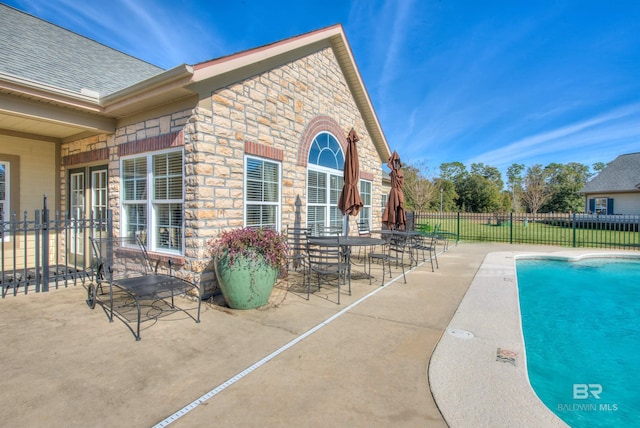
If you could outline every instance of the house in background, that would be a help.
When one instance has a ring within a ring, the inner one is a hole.
[[[182,274],[197,283],[213,281],[207,241],[223,229],[246,226],[269,226],[283,231],[288,225],[325,226],[341,224],[343,216],[337,208],[348,131],[353,127],[359,135],[360,188],[365,204],[359,218],[379,229],[382,214],[383,166],[391,152],[357,67],[342,27],[337,25],[236,54],[193,65],[181,64],[167,71],[5,5],[0,5],[0,208],[6,213],[31,211],[42,207],[42,195],[47,193],[50,207],[76,215],[112,213],[115,236],[143,235],[150,252],[160,259],[170,257],[182,266]],[[78,245],[76,252],[89,247]]]
[[[618,156],[615,160],[611,162],[595,177],[587,183],[581,192],[585,195],[585,212],[590,214],[609,215],[640,215],[640,153],[632,153]]]

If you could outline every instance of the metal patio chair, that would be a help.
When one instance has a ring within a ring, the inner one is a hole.
[[[144,306],[146,319],[157,319],[164,313],[160,301],[164,302],[172,311],[179,310],[190,316],[196,323],[200,323],[201,288],[183,278],[175,277],[171,260],[168,261],[168,273],[160,272],[160,260],[152,261],[142,241],[136,237],[101,237],[99,238],[90,238],[95,262],[95,282],[88,285],[87,303],[92,310],[99,303],[108,308],[107,313],[111,323],[115,314],[127,324],[131,321],[125,315],[133,309],[136,320],[136,329],[130,327],[137,341],[141,339],[140,330]],[[189,295],[197,299],[197,315],[191,314],[188,309],[178,308],[174,303],[174,296]]]
[[[336,284],[338,293],[337,304],[340,304],[341,287],[348,284],[348,292],[351,296],[350,259],[350,249],[342,246],[338,245],[338,239],[326,237],[326,244],[314,245],[308,243],[307,247],[308,267],[307,300],[310,298],[311,282],[314,276],[316,277],[318,290],[320,290],[322,285],[329,285]]]

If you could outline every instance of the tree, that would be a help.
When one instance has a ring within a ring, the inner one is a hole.
[[[465,165],[460,162],[452,162],[448,163],[444,163],[440,165],[440,178],[443,180],[447,180],[452,182],[456,185],[461,182],[468,173]]]
[[[440,178],[434,179],[434,184],[437,190],[436,193],[436,198],[433,199],[429,207],[429,211],[437,211],[450,212],[457,211],[458,208],[455,202],[459,195],[456,192],[454,182]]]
[[[495,167],[489,166],[482,163],[473,163],[471,166],[471,174],[477,174],[487,179],[495,185],[498,190],[503,190],[504,184],[500,171]]]
[[[461,184],[458,191],[459,195],[459,199],[462,203],[463,209],[470,212],[494,212],[499,210],[502,205],[501,200],[500,191],[495,184],[487,178],[477,173],[470,174]]]
[[[449,182],[453,184],[453,194],[455,194],[454,199],[457,209],[465,209],[465,204],[462,198],[462,186],[465,180],[468,176],[467,170],[464,164],[460,162],[452,162],[448,163],[444,163],[440,165],[440,179],[444,182]]]
[[[603,162],[597,162],[592,165],[592,169],[593,169],[595,174],[597,174],[600,172],[605,168],[607,164]]]
[[[549,212],[582,212],[584,209],[584,199],[578,192],[582,189],[590,176],[589,167],[579,163],[571,162],[567,164],[550,163],[545,169],[547,171],[549,198],[542,207],[542,211]]]
[[[524,179],[524,187],[522,197],[525,204],[533,215],[535,217],[538,211],[549,198],[550,194],[547,185],[547,177],[548,171],[539,164],[535,164],[527,169]]]
[[[507,170],[507,184],[510,190],[511,202],[513,210],[516,213],[520,211],[520,201],[523,190],[522,186],[523,182],[522,172],[523,172],[525,168],[524,164],[519,164],[513,163]]]
[[[431,202],[432,202],[438,191],[433,182],[428,179],[429,171],[428,165],[425,161],[421,161],[414,165],[407,165],[403,166],[403,170],[405,178],[403,189],[405,200],[405,205],[408,210],[419,211],[427,211]]]

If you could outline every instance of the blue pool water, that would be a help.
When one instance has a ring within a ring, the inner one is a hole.
[[[628,259],[591,258],[579,261],[535,260],[518,259],[516,265],[523,333],[525,342],[528,374],[533,389],[546,406],[572,427],[640,427],[640,261]]]

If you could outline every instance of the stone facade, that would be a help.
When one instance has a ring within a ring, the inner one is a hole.
[[[197,104],[192,109],[182,110],[119,127],[114,135],[102,135],[63,144],[61,154],[63,165],[60,174],[62,185],[61,206],[67,206],[67,170],[79,165],[108,163],[110,205],[114,216],[114,233],[119,233],[120,157],[126,154],[148,152],[174,146],[184,146],[184,202],[185,248],[181,271],[190,279],[208,286],[214,278],[207,242],[223,229],[243,226],[244,156],[248,154],[280,161],[282,169],[282,227],[292,223],[297,213],[305,220],[307,160],[310,144],[319,131],[330,131],[346,149],[346,134],[354,127],[361,139],[358,143],[361,177],[373,181],[372,219],[381,219],[382,171],[380,165],[380,157],[370,139],[364,122],[332,49],[325,48],[299,59],[201,96]]]

